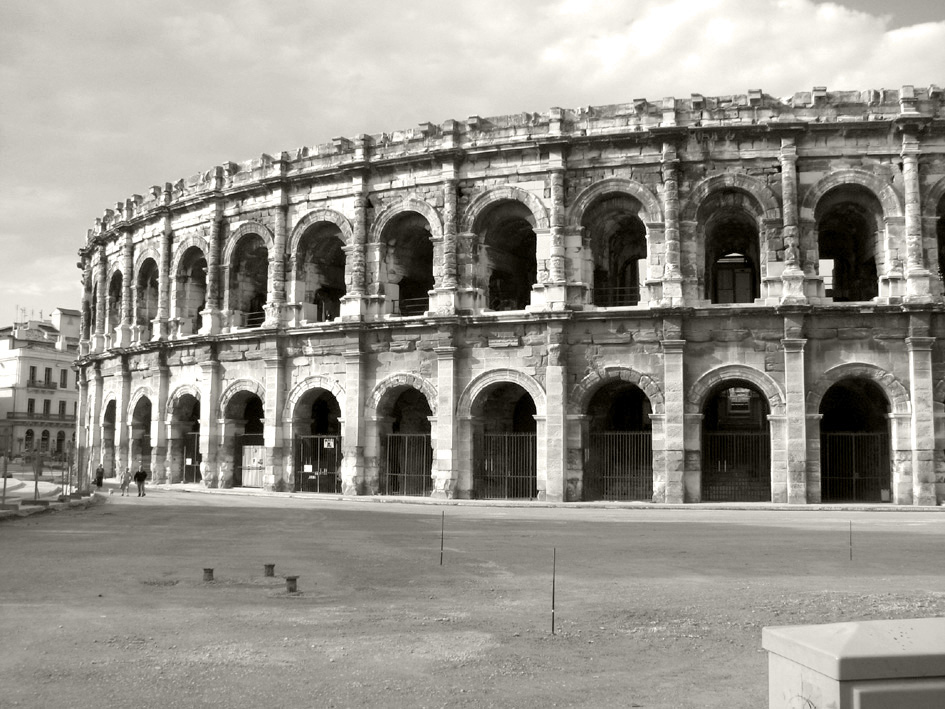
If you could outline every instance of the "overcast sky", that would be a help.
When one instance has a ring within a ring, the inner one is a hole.
[[[80,308],[78,252],[95,218],[118,201],[219,164],[331,141],[331,137],[395,131],[425,122],[626,102],[636,98],[743,93],[753,87],[779,97],[825,84],[829,90],[945,86],[945,5],[939,0],[842,0],[833,3],[808,0],[589,0],[539,1],[355,0],[0,0],[0,327],[17,317],[16,305],[37,317],[59,307]]]

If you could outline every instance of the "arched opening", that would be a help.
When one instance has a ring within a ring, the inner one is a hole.
[[[479,253],[480,271],[487,280],[477,285],[484,287],[486,307],[495,311],[523,310],[530,303],[532,288],[537,278],[537,243],[534,217],[526,205],[516,200],[504,200],[498,202],[477,218],[474,229],[479,238],[481,246]]]
[[[582,225],[590,241],[594,264],[593,279],[593,304],[600,307],[630,306],[637,305],[641,298],[641,286],[645,280],[647,254],[646,229],[638,215],[641,205],[636,199],[624,194],[613,194],[598,200],[583,214]]]
[[[65,445],[66,439],[66,435],[64,431],[58,431],[56,438],[56,444],[55,451],[57,455],[61,456],[66,452]]]
[[[233,254],[232,264],[230,268],[229,301],[237,327],[257,328],[261,326],[266,318],[264,308],[268,294],[268,250],[262,237],[256,234],[246,234],[239,242]]]
[[[152,449],[151,438],[152,414],[152,404],[148,396],[142,396],[136,403],[132,413],[130,425],[130,434],[129,465],[134,466],[135,471],[139,465],[145,470],[150,470]]]
[[[878,296],[878,265],[882,260],[882,208],[876,197],[865,188],[857,185],[844,185],[828,192],[818,204],[814,214],[817,222],[820,272],[824,279],[825,293],[837,302],[868,301]]]
[[[302,304],[302,319],[309,322],[323,322],[332,320],[340,315],[340,302],[346,291],[345,280],[346,258],[342,234],[337,225],[329,222],[320,222],[309,227],[301,237],[296,255],[295,290],[295,301]]]
[[[26,429],[24,435],[22,452],[27,455],[33,452],[35,447],[35,434],[33,429]]]
[[[153,319],[157,317],[158,299],[158,281],[159,271],[156,263],[153,259],[147,258],[138,273],[136,289],[136,312],[135,321],[138,331],[138,342],[149,342],[152,338]]]
[[[115,477],[116,473],[115,464],[115,448],[116,414],[117,408],[115,400],[112,400],[107,403],[103,414],[101,436],[101,463],[105,470],[108,477]]]
[[[82,339],[88,343],[94,330],[94,293],[86,291],[86,296],[82,302]]]
[[[200,465],[202,458],[200,451],[200,400],[190,393],[179,396],[174,403],[172,411],[171,437],[168,443],[168,467],[173,481],[179,480],[184,483],[196,483],[202,480]]]
[[[703,413],[702,430],[702,461],[701,500],[705,502],[714,501],[757,502],[771,501],[769,409],[767,400],[751,383],[727,381],[718,387],[707,399]]]
[[[651,411],[649,399],[639,388],[625,381],[614,381],[604,385],[593,396],[587,408],[587,435],[584,450],[583,499],[588,500],[640,500],[651,501],[653,496],[652,435],[650,417]]]
[[[266,460],[264,441],[264,407],[261,398],[254,393],[247,391],[237,393],[231,398],[224,413],[229,439],[224,444],[232,458],[233,464],[232,487],[262,487]]]
[[[432,471],[433,456],[430,418],[432,413],[429,403],[423,393],[412,387],[406,387],[388,393],[379,409],[379,430],[382,454],[379,487],[381,494],[396,495],[428,496],[433,490]]]
[[[39,449],[41,453],[48,453],[50,445],[50,430],[43,430],[41,434],[40,443]]]
[[[206,307],[207,281],[207,262],[203,252],[198,246],[191,246],[184,253],[180,261],[175,279],[176,283],[175,302],[175,317],[178,321],[178,330],[181,335],[189,335],[198,333],[202,325],[202,312]]]
[[[303,395],[296,406],[293,421],[295,433],[295,475],[294,486],[296,491],[341,493],[342,489],[340,476],[342,452],[341,445],[341,411],[338,401],[331,392],[321,388],[314,388]]]
[[[537,485],[537,424],[535,419],[536,409],[533,399],[522,386],[512,383],[497,383],[481,393],[472,406],[472,422],[474,437],[473,496],[479,499],[536,499],[538,494]]]
[[[751,303],[759,296],[760,279],[759,229],[756,218],[742,205],[743,199],[726,200],[724,194],[713,199],[711,204],[706,207],[713,210],[705,225],[705,288],[706,298],[717,304]]]
[[[891,497],[891,465],[888,400],[880,387],[867,379],[849,378],[835,383],[825,394],[820,406],[821,454],[821,501],[826,502],[889,502]]]
[[[107,313],[106,317],[107,327],[107,334],[114,335],[115,331],[121,323],[121,315],[123,284],[122,272],[116,271],[109,282],[107,302]]]
[[[387,224],[381,237],[386,253],[385,260],[386,274],[382,274],[381,282],[384,286],[394,314],[405,316],[421,315],[429,309],[429,292],[434,288],[433,261],[433,247],[428,220],[417,212],[405,212],[395,217]]]

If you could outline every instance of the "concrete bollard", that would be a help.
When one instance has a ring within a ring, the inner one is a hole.
[[[264,564],[264,577],[274,577],[274,568],[275,564]]]
[[[203,568],[203,582],[209,582],[214,580],[213,573],[213,568]]]
[[[286,586],[286,593],[292,593],[297,592],[297,582],[298,576],[285,576]]]

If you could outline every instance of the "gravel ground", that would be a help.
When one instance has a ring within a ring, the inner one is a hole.
[[[88,510],[44,514],[0,523],[0,687],[0,707],[611,707],[758,709],[767,705],[767,659],[761,648],[762,626],[945,615],[945,516],[940,512],[790,512],[446,506],[182,493],[151,489],[146,498],[113,496]],[[552,554],[555,558],[555,634],[551,627]],[[283,575],[299,575],[297,593],[287,592]],[[445,511],[444,564],[440,562],[440,531]],[[214,582],[203,582],[203,568],[214,568]],[[275,563],[275,577],[264,577],[265,563]],[[853,524],[853,557],[850,561],[849,523]]]

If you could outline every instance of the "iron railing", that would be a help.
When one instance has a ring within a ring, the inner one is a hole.
[[[740,502],[771,501],[770,460],[770,436],[768,431],[724,431],[720,432],[702,432],[702,501],[729,501]]]
[[[479,499],[536,499],[538,495],[536,468],[536,433],[502,433],[500,434],[482,434],[477,438],[474,477],[474,495]]]
[[[336,435],[297,435],[295,441],[295,478],[294,487],[296,491],[323,493],[341,493],[340,467],[341,459],[341,437]]]
[[[583,496],[585,500],[604,500],[617,501],[624,500],[651,501],[653,496],[652,435],[650,431],[606,432],[590,434],[584,452],[585,460],[584,469]]]
[[[602,288],[594,288],[593,293],[593,305],[600,307],[621,307],[638,305],[641,299],[641,289],[638,287],[606,287]]]
[[[386,438],[386,466],[385,473],[382,477],[382,495],[427,496],[432,490],[432,470],[433,454],[430,434],[421,434],[391,433]]]
[[[422,297],[418,298],[409,298],[393,300],[393,314],[404,317],[419,316],[424,314],[429,308],[429,297]]]
[[[821,434],[821,501],[826,502],[889,502],[891,488],[889,435],[885,432],[834,432]]]

